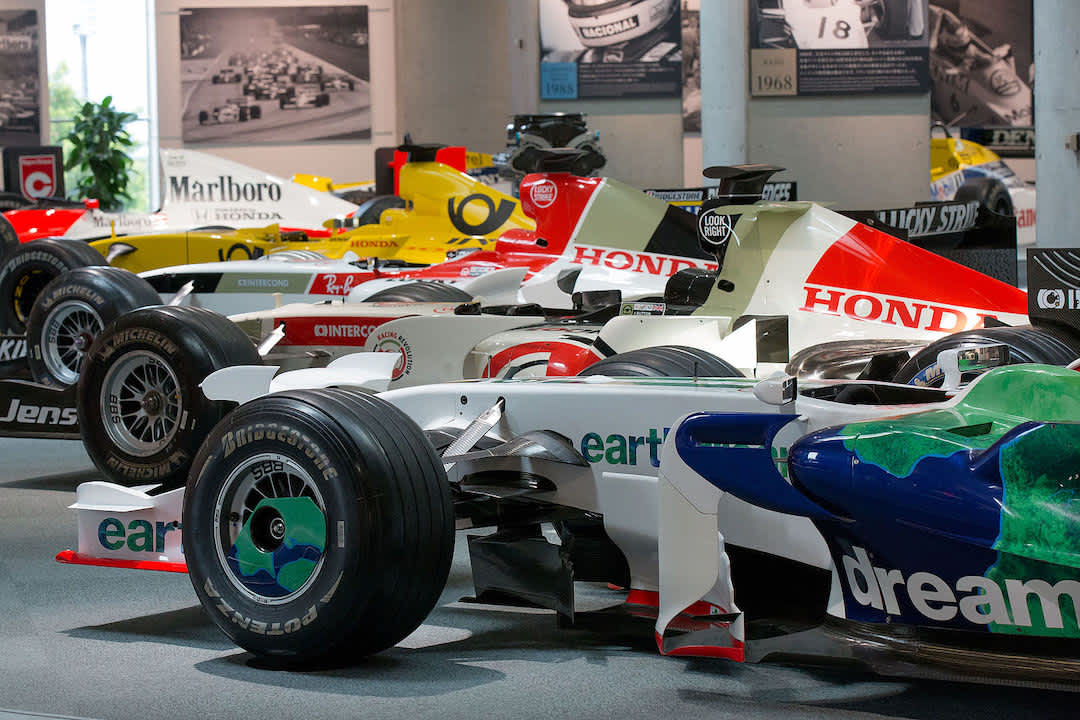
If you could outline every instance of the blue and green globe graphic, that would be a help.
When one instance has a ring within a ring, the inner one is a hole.
[[[301,589],[312,576],[324,551],[326,542],[326,520],[324,514],[310,497],[293,498],[266,498],[260,501],[248,518],[227,554],[227,563],[235,578],[251,592],[266,598],[281,598],[292,594]],[[284,535],[272,551],[261,548],[254,538],[253,521],[268,511],[275,512],[284,525]]]

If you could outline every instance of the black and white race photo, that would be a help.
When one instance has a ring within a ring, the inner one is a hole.
[[[926,0],[753,0],[751,21],[756,25],[751,41],[752,48],[790,48],[823,50],[856,49],[883,46],[925,45],[926,25]]]
[[[701,105],[702,101],[701,80],[700,46],[700,0],[683,0],[682,13],[682,61],[683,83],[683,131],[689,133],[701,133]]]
[[[41,108],[40,89],[39,32],[37,12],[33,10],[0,10],[0,146],[38,145],[40,141]]]
[[[596,97],[653,96],[679,96],[681,84],[681,41],[680,0],[540,0],[541,94],[544,99],[566,99]],[[561,75],[573,67],[572,78]]]
[[[267,143],[335,139],[367,139],[371,135],[370,59],[368,38],[368,9],[366,5],[310,6],[181,9],[180,23],[182,92],[183,96],[182,135],[185,143]]]
[[[1032,126],[1034,74],[1032,5],[1030,0],[937,0],[929,6],[930,58],[932,85],[932,114],[935,121],[958,127]]]

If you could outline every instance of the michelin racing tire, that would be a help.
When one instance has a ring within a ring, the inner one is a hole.
[[[1007,189],[999,180],[989,177],[981,177],[968,181],[958,189],[954,199],[960,202],[978,201],[980,205],[1000,215],[1014,215],[1014,205]]]
[[[324,666],[346,662],[389,648],[413,632],[436,605],[445,584],[453,556],[455,512],[442,463],[418,426],[394,406],[374,396],[337,389],[286,391],[259,398],[240,407],[211,432],[196,458],[187,487],[183,515],[186,560],[193,587],[212,621],[239,646],[269,661],[288,666]],[[277,497],[265,497],[273,483]]]
[[[0,269],[0,332],[19,334],[26,332],[26,324],[36,299],[47,284],[65,272],[79,267],[108,265],[104,257],[86,243],[81,241],[53,238],[43,238],[22,244],[4,257]]]
[[[105,266],[95,266],[74,269],[52,280],[40,293],[26,323],[27,331],[28,364],[35,382],[50,386],[66,386],[76,383],[83,358],[95,338],[107,324],[126,313],[142,307],[160,304],[160,297],[147,281],[126,270]]]
[[[940,352],[944,350],[991,344],[1004,344],[1010,349],[1010,364],[1035,363],[1065,366],[1080,357],[1080,343],[1040,327],[1028,326],[1013,327],[999,327],[958,332],[940,339],[926,346],[904,364],[893,378],[893,382],[904,384],[926,384],[939,387],[944,379],[942,374],[933,372]],[[966,376],[962,380],[969,381],[972,377]],[[931,375],[928,383],[925,377]]]
[[[470,294],[452,285],[430,281],[416,281],[380,290],[365,298],[362,302],[456,302],[461,303],[470,302],[474,299]]]
[[[231,402],[207,400],[199,386],[205,377],[216,370],[235,365],[259,365],[263,363],[252,341],[230,320],[203,308],[160,306],[132,311],[109,324],[97,337],[83,361],[77,392],[77,401],[84,445],[95,465],[118,483],[129,485],[157,483],[176,488],[185,482],[190,464],[207,433],[234,406]]]
[[[742,373],[725,361],[706,351],[694,347],[670,345],[643,348],[620,353],[603,359],[581,371],[577,376],[588,376],[603,375],[613,377],[743,377]]]

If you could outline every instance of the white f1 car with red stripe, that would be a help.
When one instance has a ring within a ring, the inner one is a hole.
[[[277,368],[303,371],[302,382],[328,386],[374,382],[395,388],[459,379],[581,375],[764,376],[781,369],[800,376],[857,377],[932,385],[942,380],[936,358],[940,349],[990,341],[1008,344],[1014,360],[1066,364],[1080,355],[1076,334],[1049,327],[1026,327],[1028,296],[1019,290],[815,204],[760,202],[709,207],[697,219],[701,245],[711,250],[718,271],[688,266],[665,279],[678,257],[568,244],[559,259],[497,270],[475,280],[480,297],[531,292],[568,295],[584,277],[633,278],[635,267],[617,271],[604,265],[611,258],[659,270],[650,282],[666,281],[662,296],[622,302],[621,293],[609,289],[577,293],[576,310],[543,308],[540,303],[493,305],[472,300],[462,289],[435,283],[407,284],[366,298],[377,302],[298,303],[225,318],[197,307],[142,308],[113,321],[81,358],[79,387],[66,403],[78,409],[84,444],[97,465],[122,483],[182,484],[197,446],[227,405],[208,400],[198,388],[206,375],[225,366],[258,364],[257,342],[268,366],[257,375],[265,392]],[[550,183],[580,213],[573,218],[577,239],[620,186],[558,172],[525,177],[525,209],[541,218],[533,188]],[[709,171],[725,183],[723,203],[752,200],[775,167],[752,166]],[[350,354],[360,350],[389,353],[394,360],[382,376],[360,378]],[[228,281],[237,289],[274,289],[270,275],[246,275]],[[671,237],[639,218],[632,224],[656,246]],[[61,385],[41,371],[49,348],[46,342],[30,356],[43,381]],[[43,433],[42,427],[26,423],[0,426],[5,432]],[[181,275],[169,282],[197,285],[204,280]],[[147,388],[142,377],[152,371],[161,387]],[[623,205],[624,218],[651,206]],[[222,293],[193,293],[199,304]],[[516,285],[531,270],[537,285]],[[452,290],[465,297],[421,296]],[[533,242],[547,239],[543,220]],[[657,208],[660,219],[682,212]],[[315,282],[309,269],[301,286]],[[157,285],[159,293],[179,289]]]
[[[357,205],[337,197],[216,156],[191,150],[161,149],[160,154],[165,193],[161,209],[153,213],[107,212],[99,209],[96,200],[88,200],[82,205],[66,203],[59,207],[31,207],[8,211],[2,215],[21,242],[47,237],[88,240],[117,235],[184,231],[206,226],[253,227],[279,224],[290,229],[303,229],[313,237],[330,235],[323,225],[330,218],[351,216],[357,209]]]

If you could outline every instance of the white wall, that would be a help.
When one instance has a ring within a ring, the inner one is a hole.
[[[396,89],[394,0],[366,0],[369,7],[369,38],[372,116],[372,140],[312,142],[282,145],[237,145],[199,144],[198,148],[285,177],[298,172],[317,174],[345,181],[373,178],[373,155],[375,146],[396,144],[399,135],[396,125]],[[183,147],[181,128],[182,103],[181,98],[179,34],[179,12],[180,8],[297,5],[296,0],[230,0],[226,3],[203,0],[156,0],[158,128],[160,147],[167,148]],[[342,4],[340,0],[305,0],[309,6]]]
[[[1036,113],[1037,219],[1038,245],[1045,247],[1080,247],[1080,202],[1080,154],[1065,148],[1066,136],[1080,132],[1080,87],[1076,84],[1080,71],[1080,52],[1077,41],[1077,28],[1080,21],[1080,5],[1073,0],[1035,0],[1034,9],[1035,62],[1037,83]]]

